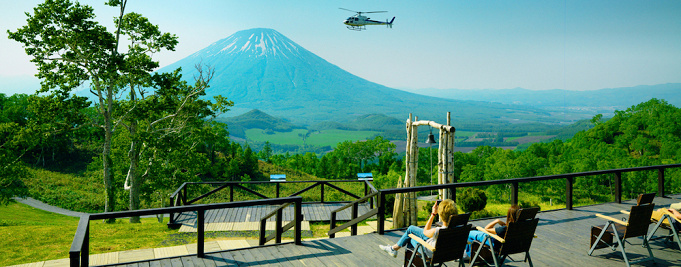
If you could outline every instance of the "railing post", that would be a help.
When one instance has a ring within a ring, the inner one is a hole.
[[[275,242],[276,244],[280,244],[281,243],[282,231],[282,209],[277,209],[276,215],[275,228]]]
[[[235,201],[232,199],[234,199],[233,195],[234,197],[234,188],[232,184],[230,184],[230,202],[231,202]]]
[[[279,198],[280,194],[280,183],[278,182],[276,182],[276,198]]]
[[[384,235],[385,207],[385,198],[384,194],[380,191],[379,190],[378,197],[378,201],[377,206],[378,204],[377,219],[377,231],[379,235]]]
[[[175,222],[174,213],[170,212],[169,215],[169,221],[168,225],[174,224]],[[169,197],[170,203],[169,207],[174,207],[175,205],[175,204],[172,197]]]
[[[658,197],[663,197],[665,196],[664,189],[664,184],[665,168],[659,168],[658,171]]]
[[[518,203],[518,189],[519,185],[518,182],[513,182],[512,185],[511,200],[513,205],[517,205]]]
[[[261,220],[260,223],[259,244],[261,246],[265,245],[266,239],[266,220]]]
[[[615,172],[615,201],[618,203],[622,203],[622,183],[621,176],[622,176],[621,172]]]
[[[198,218],[197,225],[197,257],[202,258],[206,257],[205,256],[204,245],[205,236],[204,238],[205,230],[204,226],[205,222],[205,210],[202,209],[197,211],[197,220]]]
[[[351,221],[357,218],[358,214],[358,203],[356,202],[354,202],[352,208]],[[353,224],[351,227],[351,236],[353,236],[357,235],[357,224]]]
[[[330,230],[331,230],[335,229],[336,225],[336,212],[334,211],[332,211],[330,215]],[[329,238],[335,238],[335,233],[329,235]]]
[[[298,199],[295,203],[295,205],[294,209],[295,209],[294,213],[296,216],[295,228],[294,239],[294,243],[297,245],[302,245],[302,229],[301,229],[303,217],[302,210],[302,199]]]
[[[182,204],[185,205],[186,205],[187,201],[187,188],[189,184],[187,183],[185,183],[183,189],[182,200]]]
[[[572,210],[573,208],[573,183],[573,177],[567,177],[566,180],[566,209],[568,210]]]
[[[321,188],[321,203],[324,203],[324,184],[326,184],[322,182],[321,184],[320,182]]]
[[[89,233],[90,215],[85,215],[80,217],[80,218],[73,242],[69,251],[69,266],[75,267],[80,266],[89,266]]]

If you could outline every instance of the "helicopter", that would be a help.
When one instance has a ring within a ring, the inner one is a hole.
[[[370,20],[370,18],[362,15],[364,13],[366,14],[371,13],[384,13],[388,11],[375,11],[365,12],[351,10],[343,8],[338,8],[347,11],[358,13],[356,15],[349,17],[342,22],[347,26],[348,29],[357,31],[366,30],[366,25],[387,25],[387,27],[392,28],[393,20],[394,22],[395,16],[389,21],[387,20],[384,22],[374,20]]]

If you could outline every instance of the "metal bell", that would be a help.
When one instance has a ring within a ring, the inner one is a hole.
[[[434,138],[434,136],[431,132],[428,136],[428,138],[425,143],[434,144],[432,143],[437,143]]]

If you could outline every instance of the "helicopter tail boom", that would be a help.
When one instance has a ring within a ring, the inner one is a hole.
[[[386,23],[389,28],[392,28],[393,20],[394,22],[395,18],[394,16],[389,22],[386,20]]]

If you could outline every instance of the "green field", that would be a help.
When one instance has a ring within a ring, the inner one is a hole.
[[[471,137],[478,133],[479,132],[465,131],[456,131],[455,134],[458,137]]]
[[[310,134],[306,139],[304,144],[303,139],[299,134],[305,135],[308,131],[303,129],[295,129],[290,132],[274,132],[274,134],[266,134],[264,130],[258,129],[248,129],[246,132],[247,139],[258,142],[264,142],[268,141],[273,144],[299,145],[328,146],[335,147],[338,143],[349,140],[351,141],[366,140],[381,132],[375,131],[363,131],[331,130],[316,131]]]

